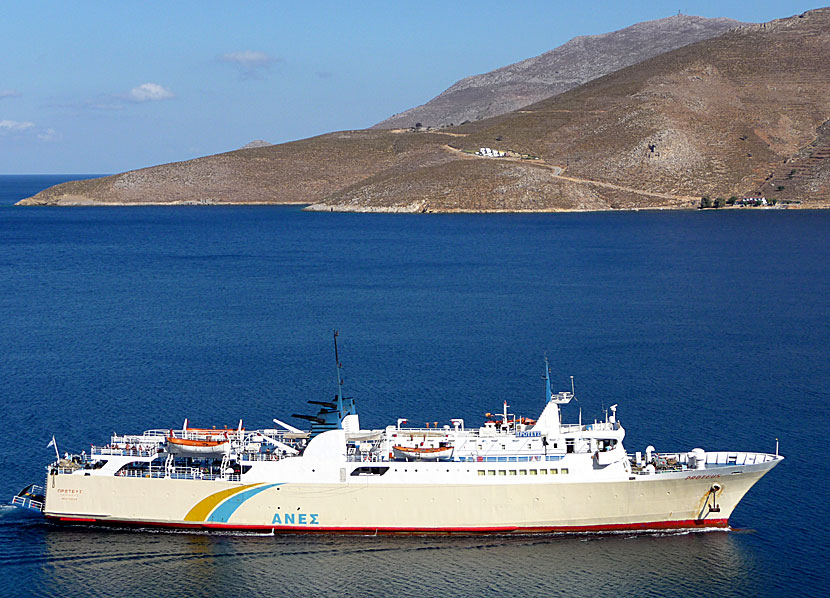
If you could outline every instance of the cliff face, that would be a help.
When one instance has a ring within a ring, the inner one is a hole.
[[[599,35],[577,37],[557,48],[543,54],[487,73],[466,78],[456,83],[431,101],[396,115],[377,124],[374,128],[394,129],[411,127],[420,122],[425,127],[441,127],[488,118],[510,112],[574,88],[589,81],[658,55],[695,42],[715,37],[742,23],[724,18],[711,19],[685,15],[678,15],[662,19],[640,23],[618,31]]]
[[[86,181],[67,182],[21,202],[27,204],[130,203],[308,203],[319,210],[392,211],[453,211],[675,208],[696,206],[701,196],[722,197],[763,194],[769,198],[800,199],[805,207],[830,207],[830,124],[830,79],[823,57],[830,56],[830,9],[820,9],[786,19],[735,29],[721,36],[676,49],[509,114],[433,132],[373,130],[336,133],[282,145],[243,150]],[[494,158],[471,155],[482,146],[510,152],[508,157]]]

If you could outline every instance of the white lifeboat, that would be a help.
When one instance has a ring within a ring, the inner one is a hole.
[[[427,461],[447,460],[452,457],[453,450],[453,446],[424,447],[393,446],[394,455],[396,459],[404,459],[410,461],[416,460]]]

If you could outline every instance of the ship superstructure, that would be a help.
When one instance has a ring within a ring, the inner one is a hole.
[[[31,485],[12,501],[39,510],[52,522],[286,532],[412,533],[493,533],[725,527],[735,506],[755,482],[784,458],[775,453],[694,450],[659,454],[653,447],[629,455],[622,446],[625,434],[614,404],[601,422],[566,424],[561,421],[561,407],[574,399],[574,390],[553,393],[546,359],[545,376],[546,405],[536,421],[511,414],[505,401],[502,412],[480,425],[470,426],[461,418],[410,428],[404,418],[382,429],[362,430],[353,399],[343,398],[338,360],[338,392],[333,401],[309,401],[320,409],[315,416],[301,416],[312,423],[312,430],[302,430],[275,419],[277,427],[247,431],[241,422],[232,428],[201,428],[155,429],[136,435],[113,435],[108,443],[77,455],[65,455],[48,466],[44,491]]]

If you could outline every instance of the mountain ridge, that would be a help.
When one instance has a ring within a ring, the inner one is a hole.
[[[547,52],[485,73],[464,78],[425,104],[407,110],[382,121],[372,127],[390,129],[411,127],[420,122],[424,127],[440,127],[488,118],[512,111],[576,87],[601,76],[685,45],[714,37],[746,23],[724,18],[709,19],[690,15],[675,15],[670,17],[637,23],[623,29],[602,34],[578,36]]]

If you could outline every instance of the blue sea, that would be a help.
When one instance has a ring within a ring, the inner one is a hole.
[[[0,181],[0,382],[3,433],[0,437],[0,497],[5,502],[26,484],[44,480],[44,466],[55,456],[47,444],[54,434],[60,450],[79,452],[118,433],[192,425],[264,427],[308,410],[305,400],[331,398],[335,389],[332,331],[337,328],[348,395],[356,397],[363,427],[382,426],[400,417],[416,423],[462,417],[471,425],[507,401],[514,412],[534,417],[544,405],[543,358],[549,356],[557,388],[568,388],[573,374],[579,401],[564,410],[569,420],[601,418],[612,403],[627,430],[626,449],[774,451],[777,438],[786,460],[753,488],[731,517],[733,531],[699,533],[548,535],[513,537],[403,537],[272,536],[113,530],[53,526],[21,510],[0,506],[0,593],[4,596],[491,596],[825,596],[828,585],[830,386],[830,211],[760,210],[494,215],[406,215],[306,213],[297,207],[13,207],[14,202],[62,180],[81,177],[1,176]]]

